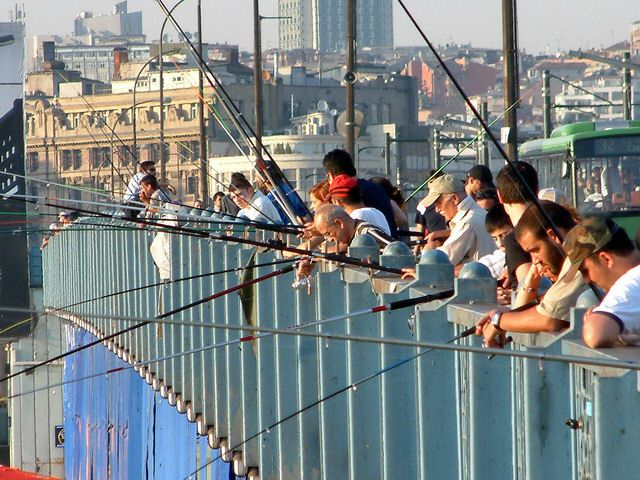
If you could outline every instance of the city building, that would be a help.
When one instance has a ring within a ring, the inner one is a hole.
[[[74,36],[78,37],[89,36],[114,37],[142,36],[142,11],[129,12],[126,0],[115,4],[111,14],[95,15],[89,11],[83,11],[76,16],[74,23]]]
[[[119,196],[136,167],[135,159],[160,161],[159,135],[160,129],[157,82],[150,82],[144,74],[139,81],[148,83],[137,88],[135,110],[136,134],[134,150],[133,121],[133,93],[129,91],[101,95],[60,97],[54,99],[43,96],[28,98],[26,104],[27,146],[27,168],[30,175],[37,178],[102,190]],[[197,84],[189,88],[173,88],[166,91],[164,135],[167,155],[167,180],[174,185],[184,203],[192,202],[197,198],[199,137]],[[264,83],[264,126],[265,138],[275,134],[288,135],[293,133],[292,118],[318,111],[318,99],[324,99],[323,110],[344,111],[344,88],[338,85],[306,86]],[[380,80],[359,84],[356,90],[357,108],[363,112],[365,125],[396,124],[399,129],[417,125],[415,80],[409,77],[396,77],[388,81]],[[207,111],[208,152],[211,157],[226,157],[236,155],[237,151],[217,122]],[[243,113],[249,123],[253,123],[253,86],[249,84],[232,84],[225,87],[230,97]],[[30,193],[34,194],[46,187],[31,181]],[[337,146],[345,142],[341,135],[332,135],[331,142]],[[206,86],[205,97],[212,100],[214,94],[210,86]],[[65,198],[70,194],[67,188],[55,192]],[[217,191],[221,187],[210,180],[210,189]],[[209,163],[219,170],[220,164],[217,158]],[[229,117],[223,114],[225,121],[230,125]],[[223,108],[214,101],[218,110]],[[77,189],[74,195],[81,196]],[[313,140],[304,139],[305,144]],[[423,150],[429,151],[425,144]]]
[[[287,18],[279,18],[279,45],[281,50],[310,49],[322,52],[341,52],[345,50],[346,40],[346,0],[336,0],[321,2],[314,0],[278,0],[278,16]],[[357,44],[359,49],[382,47],[393,47],[392,0],[371,0],[356,3],[356,14],[357,22],[356,26]]]
[[[439,65],[425,61],[419,58],[414,58],[406,64],[401,73],[416,78],[420,91],[420,109],[419,116],[421,122],[425,123],[434,118],[441,118],[452,115],[463,115],[465,111],[464,103],[448,76]],[[498,70],[490,66],[472,61],[463,56],[445,62],[464,90],[469,95],[480,95],[495,87],[498,79]]]
[[[582,121],[623,119],[623,103],[622,81],[621,77],[604,76],[599,78],[587,79],[575,82],[575,86],[569,85],[564,85],[561,93],[555,96],[555,122],[561,124]],[[640,103],[640,80],[632,78],[631,86],[632,96],[632,104]],[[632,119],[638,119],[640,115],[637,106],[632,105]]]
[[[631,24],[630,31],[630,51],[632,56],[640,56],[640,20]]]

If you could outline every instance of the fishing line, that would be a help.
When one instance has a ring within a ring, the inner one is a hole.
[[[99,338],[94,341],[48,359],[37,363],[27,368],[4,377],[0,379],[0,384],[19,375],[31,372],[38,368],[62,359],[91,347],[135,330],[150,324],[154,321],[148,319],[139,323]],[[265,280],[293,271],[295,267],[292,264],[259,277],[247,281],[208,296],[155,317],[155,319],[163,319],[202,304],[224,296]]]
[[[410,299],[396,301],[343,314],[319,320],[296,324],[282,329],[271,329],[257,335],[250,335],[216,344],[171,354],[158,358],[145,361],[135,362],[130,366],[113,369],[103,372],[47,386],[37,390],[22,393],[6,398],[13,398],[59,386],[92,378],[140,366],[146,367],[164,361],[209,350],[243,343],[277,335],[281,331],[294,331],[299,329],[323,325],[360,316],[405,308],[437,300],[441,300],[451,297],[454,293],[453,289],[433,294],[429,294]],[[100,315],[87,315],[57,310],[59,311],[53,312],[46,311],[45,314],[52,313],[72,322],[74,318],[100,318],[124,321],[140,321],[134,317],[115,317]],[[156,323],[185,326],[196,326],[214,328],[218,328],[218,324],[205,324],[197,322],[185,322],[153,319],[151,323]],[[236,330],[247,330],[258,331],[250,326],[237,326]],[[0,308],[0,311],[6,309]]]

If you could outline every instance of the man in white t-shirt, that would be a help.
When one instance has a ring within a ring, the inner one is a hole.
[[[263,194],[258,190],[254,189],[253,185],[245,178],[232,178],[229,188],[231,198],[240,209],[237,216],[243,218],[256,222],[281,224],[282,220],[274,204]]]
[[[579,270],[586,281],[594,282],[607,293],[599,306],[591,308],[584,316],[583,337],[586,344],[592,348],[600,348],[613,347],[617,340],[630,344],[640,342],[640,253],[623,229],[609,219],[595,218],[588,218],[583,220],[570,231],[565,240],[564,247],[572,266],[572,273]]]
[[[337,175],[330,184],[329,193],[332,203],[341,207],[355,220],[359,220],[375,226],[390,236],[390,228],[385,216],[380,210],[366,206],[362,199],[361,192],[356,179],[347,175]]]

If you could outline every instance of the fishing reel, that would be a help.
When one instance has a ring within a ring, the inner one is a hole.
[[[344,75],[343,79],[346,84],[355,84],[355,83],[357,79],[355,72],[351,71],[349,71]]]

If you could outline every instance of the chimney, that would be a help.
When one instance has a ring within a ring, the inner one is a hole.
[[[43,41],[42,45],[43,51],[43,60],[46,61],[51,61],[49,62],[55,61],[55,43],[52,41]]]
[[[43,66],[42,64],[43,71],[64,70],[65,66],[64,62],[56,61],[55,56],[55,43],[52,41],[43,41],[42,45],[43,51]]]
[[[238,47],[232,47],[229,49],[228,60],[230,64],[238,64],[239,62],[239,51]]]
[[[114,67],[113,80],[121,79],[121,65],[124,63],[128,63],[129,60],[128,55],[128,50],[123,47],[118,47],[113,50]]]

